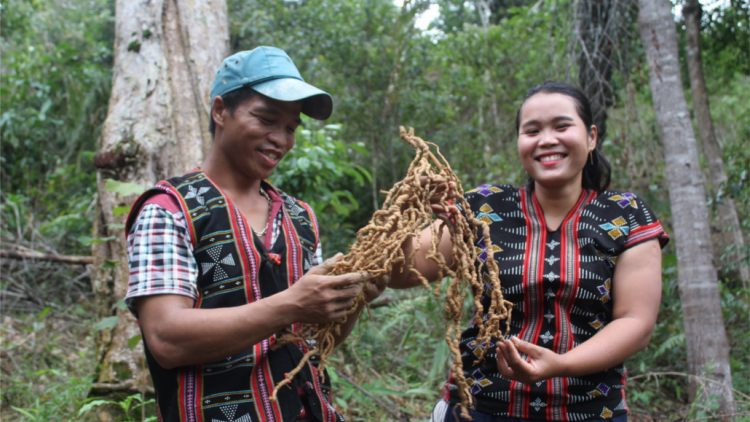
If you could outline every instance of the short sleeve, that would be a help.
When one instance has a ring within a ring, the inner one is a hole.
[[[176,294],[198,299],[197,284],[198,269],[193,253],[193,248],[185,219],[182,212],[174,213],[157,204],[147,203],[141,210],[127,237],[127,249],[129,269],[129,281],[128,292],[125,300],[130,310],[137,317],[132,300],[137,297],[164,294]]]
[[[622,250],[626,250],[651,239],[658,239],[661,247],[665,247],[669,240],[668,236],[657,217],[642,199],[631,193],[621,193],[614,196],[610,199],[617,201],[619,196],[619,203],[628,203],[627,208],[630,212],[628,216],[628,224],[629,230]]]

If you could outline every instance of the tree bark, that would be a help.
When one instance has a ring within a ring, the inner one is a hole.
[[[105,190],[106,178],[149,186],[162,179],[183,173],[200,165],[212,141],[207,129],[209,121],[209,92],[215,71],[228,52],[227,6],[224,0],[116,0],[114,77],[108,113],[103,129],[100,149],[94,161],[99,169],[97,215],[94,225],[95,236],[102,238],[116,236],[117,240],[95,244],[92,249],[94,260],[93,286],[98,314],[101,318],[117,315],[120,323],[111,331],[105,330],[97,334],[99,368],[97,385],[132,385],[132,390],[145,391],[149,381],[141,342],[131,349],[127,343],[140,333],[135,320],[128,310],[114,304],[124,298],[128,285],[128,272],[124,232],[122,228],[126,215],[115,216],[114,208],[132,205],[137,195],[124,196]]]
[[[613,105],[615,100],[614,89],[611,82],[614,70],[626,73],[623,57],[628,53],[632,34],[636,8],[633,0],[576,0],[576,27],[575,42],[578,46],[576,53],[576,60],[578,64],[578,82],[581,89],[590,101],[594,123],[597,127],[600,139],[605,139],[607,132],[607,109]]]
[[[597,126],[600,139],[604,139],[606,132],[607,108],[612,105],[613,90],[610,82],[614,68],[612,60],[613,48],[613,43],[618,37],[611,34],[615,26],[613,8],[618,7],[617,0],[605,0],[601,1],[579,0],[577,6],[577,38],[580,46],[577,56],[579,71],[578,81],[582,91],[586,94],[591,106],[593,118],[593,123]]]
[[[698,127],[702,149],[707,161],[710,175],[712,197],[716,204],[717,227],[716,231],[719,235],[715,245],[720,255],[729,248],[733,251],[725,261],[729,263],[742,254],[745,244],[736,209],[733,199],[722,192],[728,179],[725,170],[721,147],[717,141],[710,112],[709,101],[703,72],[700,43],[700,26],[702,10],[699,0],[687,0],[683,9],[683,15],[685,20],[687,48],[687,61],[695,115]],[[750,277],[750,269],[744,260],[740,260],[739,269],[739,275],[746,289]]]
[[[725,386],[710,383],[701,385],[692,378],[690,386],[691,400],[705,401],[710,396],[718,397],[729,414],[734,406],[728,341],[724,327],[717,280],[717,271],[712,260],[713,256],[706,196],[695,139],[682,86],[678,56],[677,34],[669,0],[639,0],[638,31],[647,56],[652,97],[660,129],[669,184],[669,193],[673,217],[674,237],[678,259],[678,280],[686,338],[689,370],[693,375],[715,379]]]

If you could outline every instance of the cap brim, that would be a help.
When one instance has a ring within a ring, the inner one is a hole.
[[[319,120],[326,120],[332,113],[333,105],[331,96],[327,93],[305,82],[292,78],[283,78],[263,82],[251,86],[254,90],[268,97],[281,101],[303,101],[301,112],[312,118]]]

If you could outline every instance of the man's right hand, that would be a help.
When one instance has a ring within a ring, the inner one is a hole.
[[[363,284],[371,275],[364,273],[352,273],[336,276],[328,275],[335,263],[344,256],[340,253],[311,269],[292,286],[280,294],[288,295],[285,299],[292,303],[293,315],[293,321],[311,324],[324,323],[340,319],[346,315],[346,311],[354,305],[354,300],[362,290]]]

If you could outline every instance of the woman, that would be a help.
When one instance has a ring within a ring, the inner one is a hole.
[[[642,200],[631,193],[608,190],[611,168],[599,150],[598,129],[593,125],[589,103],[581,91],[564,83],[546,82],[530,89],[516,116],[519,158],[531,179],[526,187],[482,185],[465,196],[476,216],[490,223],[491,237],[505,299],[514,303],[510,336],[487,352],[485,361],[473,367],[474,357],[476,326],[469,326],[462,336],[461,347],[464,357],[464,369],[474,400],[473,420],[499,422],[531,420],[627,420],[624,386],[627,378],[623,360],[647,346],[656,320],[661,294],[661,249],[669,239],[654,215]],[[455,386],[449,378],[444,398],[433,411],[433,421],[459,421],[455,406],[459,401]],[[430,230],[424,230],[414,266],[431,281],[437,277],[437,268],[424,257],[430,243]],[[419,285],[419,281],[408,277],[409,271],[393,273],[390,287],[405,288]],[[450,239],[444,234],[439,247],[444,256],[450,257]],[[417,245],[405,244],[407,252]]]

